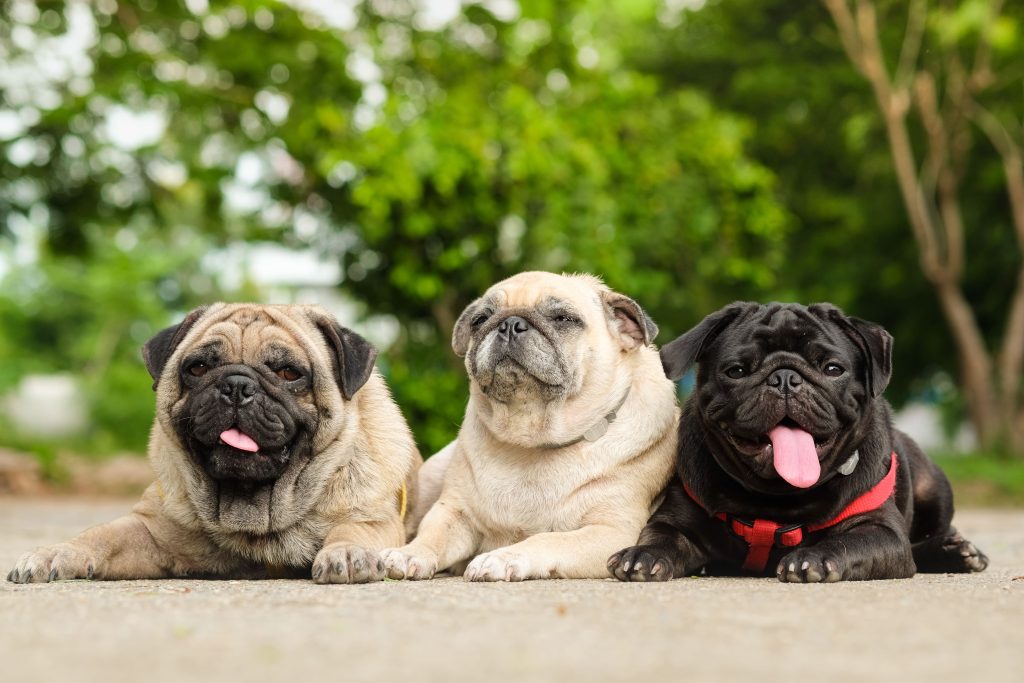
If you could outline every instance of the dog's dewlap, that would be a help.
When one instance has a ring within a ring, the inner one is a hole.
[[[800,429],[779,425],[768,434],[772,443],[774,468],[783,479],[792,485],[801,488],[807,488],[816,483],[820,476],[820,465],[813,437],[810,433]]]

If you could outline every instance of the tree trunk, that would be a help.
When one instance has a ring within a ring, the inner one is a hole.
[[[998,360],[999,385],[1002,417],[1011,451],[1019,454],[1024,453],[1024,413],[1021,409],[1021,382],[1024,371],[1024,267],[1019,271],[1017,284],[1011,303]],[[1024,164],[1020,145],[998,119],[982,107],[975,105],[971,115],[987,136],[1002,159],[1010,206],[1019,249],[1024,255]]]
[[[895,79],[889,75],[879,37],[874,3],[870,0],[857,0],[853,12],[848,0],[823,0],[837,27],[844,50],[871,87],[884,123],[900,191],[919,253],[922,271],[934,288],[958,352],[961,372],[961,385],[980,445],[987,450],[1009,449],[1024,455],[1024,412],[1018,409],[1024,357],[1024,273],[1022,269],[1007,319],[1007,327],[998,358],[998,378],[995,372],[993,354],[987,347],[976,318],[961,289],[964,255],[964,230],[959,204],[959,181],[970,146],[969,116],[975,118],[995,145],[1003,160],[1019,246],[1024,253],[1024,175],[1019,147],[995,118],[974,104],[974,93],[991,82],[988,44],[984,39],[980,42],[974,66],[966,76],[955,57],[948,62],[947,95],[951,107],[944,112],[937,103],[935,77],[925,70],[914,71],[926,9],[925,2],[911,4],[907,29]],[[926,131],[927,162],[922,180],[908,130],[907,115],[913,101]],[[1002,3],[998,0],[989,7],[989,23],[998,16]],[[916,98],[911,98],[910,83],[914,85]]]
[[[971,421],[975,428],[980,445],[987,449],[998,448],[1004,442],[1006,431],[1001,419],[1003,412],[999,408],[999,402],[992,379],[992,361],[972,311],[958,285],[951,282],[937,282],[936,292],[959,353],[962,385]]]
[[[1002,348],[998,359],[1000,414],[1008,445],[1012,452],[1018,454],[1024,452],[1024,431],[1021,424],[1022,418],[1017,415],[1020,409],[1020,398],[1021,376],[1024,369],[1024,268],[1018,272],[1018,280],[1011,304]]]

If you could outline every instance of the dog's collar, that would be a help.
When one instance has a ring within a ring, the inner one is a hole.
[[[815,489],[819,487],[832,479],[837,475],[849,476],[855,471],[860,459],[859,450],[855,450],[853,454],[840,465],[827,474],[809,488]]]
[[[595,442],[601,438],[607,431],[612,422],[617,418],[617,413],[623,406],[630,392],[630,388],[628,386],[621,399],[612,411],[608,413],[581,435],[574,439],[566,442],[555,444],[541,444],[540,448],[552,450],[563,448],[577,444],[583,441],[591,442]]]
[[[894,494],[898,464],[898,456],[894,451],[891,455],[890,468],[884,477],[870,489],[852,501],[834,517],[824,522],[812,524],[802,524],[798,523],[782,524],[771,520],[761,519],[750,520],[736,517],[724,512],[711,512],[684,481],[683,486],[686,493],[696,504],[717,519],[726,523],[730,531],[748,544],[748,550],[743,565],[744,570],[760,573],[764,571],[773,547],[795,547],[803,542],[805,533],[816,532],[833,526],[851,517],[878,509]]]

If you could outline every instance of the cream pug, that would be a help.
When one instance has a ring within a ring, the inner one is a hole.
[[[526,272],[496,284],[463,312],[454,329],[453,348],[464,360],[470,379],[470,399],[458,438],[424,467],[425,480],[435,479],[444,470],[441,495],[420,524],[417,537],[409,545],[383,552],[386,571],[391,578],[427,579],[439,571],[464,569],[465,579],[483,581],[546,578],[606,578],[606,559],[624,543],[632,545],[652,509],[652,501],[671,475],[675,447],[677,411],[673,383],[666,378],[657,352],[650,343],[658,329],[636,302],[607,288],[594,276]]]
[[[182,323],[164,330],[144,346],[143,355],[157,394],[157,407],[148,450],[157,478],[130,514],[111,523],[93,527],[72,540],[23,555],[7,578],[19,583],[81,578],[124,579],[197,576],[225,577],[310,576],[319,584],[381,580],[384,570],[377,551],[405,541],[402,517],[421,461],[407,425],[374,366],[376,349],[318,307],[217,304],[191,312]]]

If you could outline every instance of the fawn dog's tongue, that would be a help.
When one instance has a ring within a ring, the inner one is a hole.
[[[250,437],[237,429],[231,428],[221,433],[220,438],[223,442],[230,446],[239,450],[250,452],[258,452],[259,448],[258,444]]]
[[[773,449],[774,467],[777,473],[791,485],[802,488],[807,488],[817,482],[820,476],[820,465],[812,435],[801,429],[778,425],[769,434]]]

